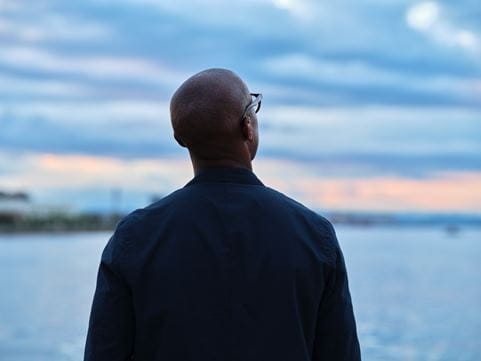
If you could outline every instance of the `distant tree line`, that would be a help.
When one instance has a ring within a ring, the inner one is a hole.
[[[92,213],[70,214],[65,213],[35,214],[22,215],[22,214],[2,212],[0,215],[0,232],[21,232],[64,231],[85,231],[108,230],[113,230],[123,215],[119,214],[114,214],[108,215],[97,213]]]

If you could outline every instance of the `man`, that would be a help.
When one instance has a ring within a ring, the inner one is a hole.
[[[85,352],[85,361],[141,360],[146,361],[298,361],[361,360],[360,351],[344,259],[333,227],[329,221],[279,192],[264,185],[251,170],[258,146],[258,126],[256,114],[261,104],[261,94],[250,94],[244,82],[233,72],[222,69],[210,69],[191,76],[173,95],[170,106],[174,137],[181,146],[188,148],[195,176],[182,188],[145,208],[134,211],[121,221],[103,251],[91,313]]]

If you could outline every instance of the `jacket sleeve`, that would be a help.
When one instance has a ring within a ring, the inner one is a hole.
[[[135,323],[131,292],[129,288],[118,269],[116,262],[117,253],[119,252],[118,246],[120,232],[116,231],[107,244],[103,251],[98,271],[96,288],[91,309],[84,356],[84,361],[124,361],[132,359],[134,342]]]
[[[336,256],[335,268],[329,273],[326,287],[318,310],[316,332],[314,342],[313,357],[313,361],[361,361],[360,347],[357,334],[356,325],[348,283],[347,273],[343,254],[336,237],[334,230],[331,225],[331,232],[336,248],[335,256]]]

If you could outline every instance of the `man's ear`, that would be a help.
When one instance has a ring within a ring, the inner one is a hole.
[[[252,123],[252,121],[249,115],[246,115],[244,119],[242,121],[242,131],[244,136],[247,140],[252,141],[254,138],[254,131]]]
[[[183,147],[187,147],[186,146],[180,139],[180,137],[179,139],[175,133],[174,132],[174,137],[178,144]]]

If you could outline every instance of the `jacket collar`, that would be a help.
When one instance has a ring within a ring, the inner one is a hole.
[[[216,167],[203,168],[183,187],[187,187],[194,184],[205,183],[232,183],[258,185],[265,186],[254,173],[254,172],[247,168],[239,167],[218,166]]]

